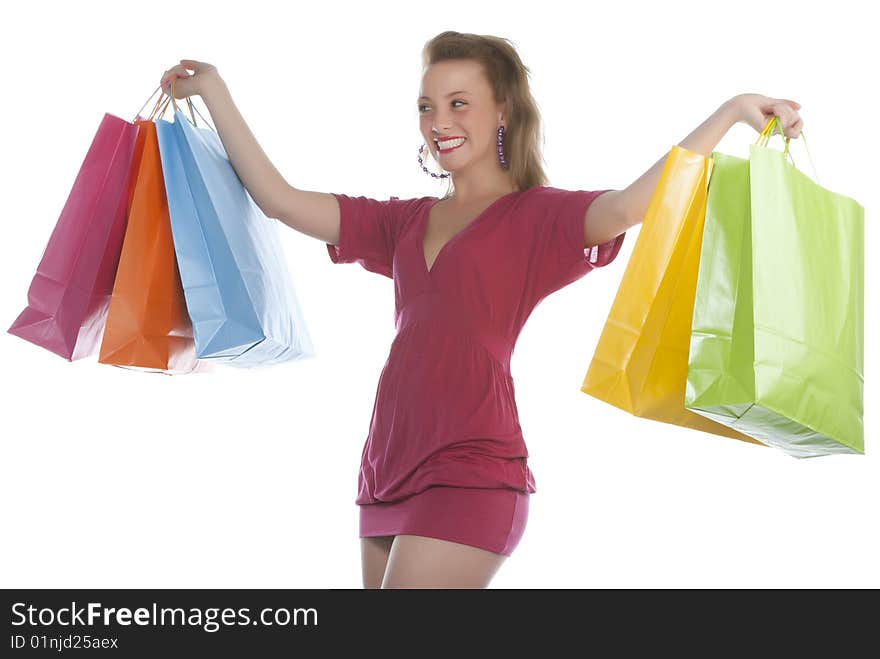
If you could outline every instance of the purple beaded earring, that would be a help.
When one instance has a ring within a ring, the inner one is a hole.
[[[421,167],[425,172],[435,178],[448,178],[450,174],[446,173],[442,174],[438,174],[431,172],[424,166],[422,158],[422,151],[427,145],[423,143],[419,148],[419,153],[418,160]]]
[[[501,125],[498,130],[497,147],[499,160],[501,167],[505,170],[509,168],[509,164],[506,159],[503,149],[503,136],[505,131],[505,127]]]
[[[500,166],[505,170],[509,168],[509,164],[505,156],[503,149],[503,138],[505,131],[505,126],[501,125],[498,130],[497,147]],[[425,166],[422,159],[422,151],[428,145],[424,144],[419,147],[418,161],[423,171],[435,178],[449,178],[449,173],[437,174],[429,171]]]

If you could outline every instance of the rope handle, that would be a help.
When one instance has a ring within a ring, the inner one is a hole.
[[[784,153],[791,161],[792,165],[796,167],[789,149],[790,138],[785,136],[782,130],[778,117],[774,115],[767,123],[760,133],[755,144],[766,147],[770,139],[776,130],[784,138],[785,146]],[[802,129],[801,133],[808,156],[817,184],[819,184],[819,177],[810,153],[806,138],[805,133]]]
[[[188,95],[186,98],[190,111],[190,115],[193,119],[192,124],[196,125],[195,119],[193,113],[194,110],[203,120],[207,124],[209,128],[215,132],[217,132],[215,128],[208,121],[198,110],[193,104],[191,99]],[[171,81],[171,92],[170,97],[176,111],[179,109],[174,98],[173,88],[174,84],[174,78]]]
[[[173,95],[173,91],[174,80],[171,81],[171,94],[166,94],[163,92],[157,100],[147,120],[152,121],[163,116],[169,104],[173,103],[175,110],[179,110]],[[190,97],[186,98],[193,126],[197,126],[194,114],[198,114],[209,128],[215,132],[217,131],[211,124],[198,110],[192,102]],[[132,122],[136,121],[142,111],[153,97],[157,91],[161,90],[161,84],[151,95],[136,114]],[[166,97],[163,102],[163,97]]]

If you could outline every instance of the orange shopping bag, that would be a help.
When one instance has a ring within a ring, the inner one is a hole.
[[[98,360],[101,363],[173,374],[193,372],[198,366],[191,322],[187,310],[175,254],[155,123],[150,119],[137,122],[138,132],[133,165],[139,169],[132,173],[133,186],[127,225]]]

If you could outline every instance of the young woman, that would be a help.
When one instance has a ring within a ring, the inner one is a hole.
[[[509,362],[519,332],[538,301],[617,257],[627,229],[641,222],[663,167],[665,156],[623,190],[566,190],[547,186],[539,149],[540,117],[528,86],[528,71],[508,39],[447,31],[428,41],[423,52],[423,74],[417,102],[423,144],[418,159],[425,173],[448,180],[446,196],[383,200],[301,190],[290,186],[267,158],[238,111],[215,66],[189,59],[165,71],[161,85],[179,99],[198,93],[207,106],[235,171],[263,213],[325,243],[333,263],[359,263],[366,269],[394,279],[397,333],[379,381],[369,434],[362,453],[358,497],[364,587],[485,587],[519,542],[527,521],[529,496],[536,491],[518,418]],[[759,132],[773,115],[779,116],[786,137],[797,137],[803,125],[795,102],[746,93],[726,101],[679,145],[708,156],[732,124],[745,121]],[[423,163],[429,152],[446,173],[434,174]]]

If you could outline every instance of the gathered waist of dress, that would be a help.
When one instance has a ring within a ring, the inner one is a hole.
[[[503,369],[508,374],[511,354],[511,343],[508,338],[496,330],[486,327],[485,323],[471,321],[466,315],[450,313],[439,306],[437,297],[432,295],[422,295],[408,302],[396,315],[396,329],[399,334],[415,322],[420,321],[441,324],[444,328],[473,338],[484,347],[489,354]]]

